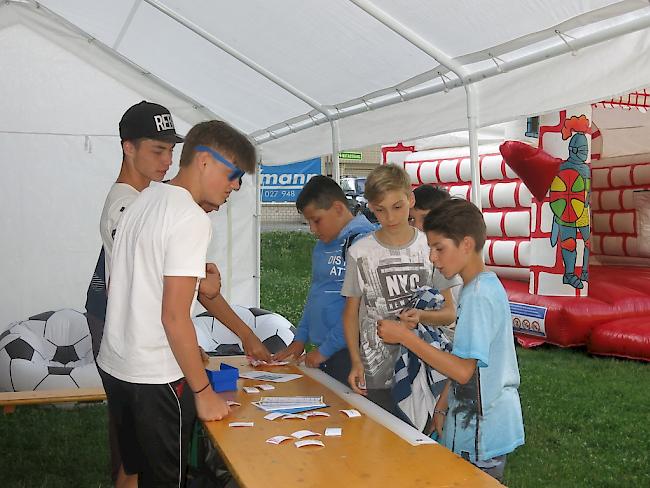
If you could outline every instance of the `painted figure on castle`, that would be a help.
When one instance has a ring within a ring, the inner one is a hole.
[[[588,163],[589,155],[589,147],[587,135],[589,131],[589,121],[585,115],[567,119],[562,130],[562,137],[564,141],[570,138],[568,146],[568,158],[560,165],[559,170],[551,184],[550,191],[550,206],[553,213],[553,221],[550,241],[554,248],[559,242],[564,266],[563,283],[568,284],[577,289],[583,289],[583,282],[588,281],[588,265],[590,241],[590,215],[589,204],[591,189],[591,171]],[[577,245],[577,235],[579,231],[584,243],[584,250],[580,275],[576,275]]]

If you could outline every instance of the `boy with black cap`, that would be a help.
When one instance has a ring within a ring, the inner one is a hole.
[[[206,213],[219,207],[239,185],[240,176],[254,169],[256,160],[254,147],[247,138],[224,122],[210,121],[197,124],[187,134],[181,156],[179,173],[167,184],[154,183],[142,191],[121,219],[115,235],[105,329],[97,362],[107,395],[110,412],[116,422],[119,445],[125,471],[131,479],[137,475],[138,486],[183,486],[184,482],[190,435],[196,416],[205,421],[218,420],[230,413],[226,402],[212,390],[203,365],[191,316],[191,310],[198,291],[198,281],[205,276],[205,260],[212,228]]]
[[[119,220],[126,209],[152,181],[162,181],[172,162],[172,155],[175,144],[184,142],[176,132],[169,109],[159,104],[143,101],[127,109],[120,121],[119,126],[123,156],[120,172],[117,180],[107,195],[100,222],[100,232],[102,240],[102,247],[87,294],[86,311],[93,344],[93,354],[97,358],[103,334],[107,300],[107,285],[109,278],[113,241]],[[261,342],[233,311],[219,293],[220,280],[218,270],[214,264],[206,264],[206,279],[200,281],[199,299],[208,311],[242,338],[244,349],[252,356],[268,360],[271,356]],[[109,413],[109,441],[111,453],[111,477],[118,487],[122,484],[124,474],[120,469],[121,463],[113,420]]]

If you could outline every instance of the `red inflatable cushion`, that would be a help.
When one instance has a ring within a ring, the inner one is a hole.
[[[650,316],[630,318],[616,320],[602,324],[593,328],[589,337],[588,344],[588,351],[593,354],[602,355],[608,355],[640,360],[650,361]]]

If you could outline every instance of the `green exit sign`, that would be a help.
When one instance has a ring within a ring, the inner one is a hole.
[[[341,159],[354,160],[362,160],[362,154],[363,153],[359,152],[343,151],[345,152],[339,152],[339,158]]]

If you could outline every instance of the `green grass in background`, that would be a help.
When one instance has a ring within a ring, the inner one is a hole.
[[[542,347],[534,350],[517,349],[521,378],[520,392],[526,432],[526,444],[509,457],[506,469],[506,484],[516,488],[650,487],[650,365],[639,362],[590,357],[584,351]],[[0,417],[0,487],[109,487],[105,405],[64,410],[57,408],[19,407],[15,414]],[[308,233],[274,233],[262,234],[262,306],[284,315],[296,325],[299,321],[309,285],[311,250],[315,241]],[[438,467],[432,459],[432,477]]]

